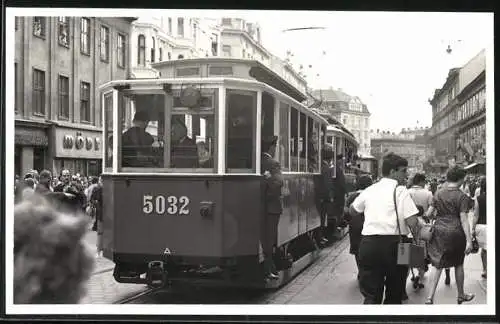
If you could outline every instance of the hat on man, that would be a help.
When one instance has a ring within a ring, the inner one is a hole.
[[[143,111],[137,111],[134,116],[134,121],[141,121],[146,122],[150,121],[150,119],[149,115],[147,111],[141,110]]]

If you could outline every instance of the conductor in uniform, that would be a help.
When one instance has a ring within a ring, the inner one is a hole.
[[[278,137],[273,135],[272,137],[263,138],[262,142],[261,171],[265,178],[264,200],[265,212],[263,223],[262,238],[262,243],[264,255],[264,266],[267,278],[275,280],[279,278],[276,267],[273,260],[273,249],[277,244],[277,240],[279,219],[282,212],[281,192],[283,184],[280,162],[274,159]]]

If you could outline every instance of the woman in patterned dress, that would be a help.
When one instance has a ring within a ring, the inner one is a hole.
[[[466,173],[464,169],[456,166],[448,170],[447,175],[447,185],[437,191],[427,212],[427,217],[431,217],[436,210],[436,219],[434,223],[433,233],[428,245],[428,253],[431,263],[434,267],[430,282],[431,290],[428,298],[425,304],[433,304],[434,297],[437,285],[443,268],[447,268],[454,267],[458,294],[457,303],[467,302],[473,299],[475,295],[464,293],[464,271],[463,264],[465,255],[469,254],[472,248],[472,237],[469,225],[468,215],[470,198],[460,190],[460,186],[463,184]]]

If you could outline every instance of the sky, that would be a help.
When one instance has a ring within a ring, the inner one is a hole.
[[[428,101],[432,96],[435,88],[440,88],[444,83],[450,68],[463,66],[484,48],[493,46],[493,15],[482,13],[400,13],[378,12],[299,12],[281,11],[278,18],[275,14],[247,11],[242,18],[253,19],[261,25],[262,44],[274,54],[283,57],[288,49],[294,53],[293,62],[297,68],[301,63],[308,74],[309,85],[314,88],[329,88],[340,89],[349,94],[358,96],[366,103],[371,114],[370,124],[372,129],[383,129],[398,132],[403,128],[418,126],[432,126],[432,110]],[[283,32],[286,28],[313,27],[326,27],[324,30],[314,30]],[[450,55],[445,52],[449,44],[453,50]]]

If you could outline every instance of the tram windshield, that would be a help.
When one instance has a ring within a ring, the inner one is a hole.
[[[215,117],[216,97],[215,99],[216,89],[210,90],[204,89],[202,93],[202,105],[192,108],[183,107],[178,91],[174,91],[173,102],[164,102],[168,99],[172,101],[172,97],[161,94],[141,94],[122,92],[118,92],[118,109],[121,122],[118,126],[121,137],[118,142],[118,150],[121,162],[121,171],[137,171],[136,168],[143,169],[157,169],[170,170],[174,172],[196,172],[213,173],[217,170],[214,160],[216,156],[216,122]],[[112,148],[113,139],[111,135],[108,139],[108,159],[114,159]]]

